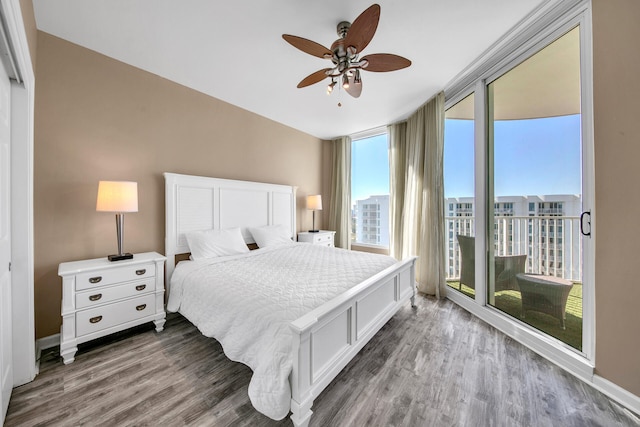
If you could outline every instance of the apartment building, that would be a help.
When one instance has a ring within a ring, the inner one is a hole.
[[[578,280],[582,277],[582,265],[579,234],[579,221],[581,210],[581,197],[577,195],[553,195],[503,196],[495,198],[493,209],[493,247],[495,256],[527,254],[527,271]],[[459,278],[460,257],[456,234],[475,235],[475,204],[474,197],[446,198],[445,205],[448,256],[447,273],[448,278]]]
[[[352,241],[357,243],[384,246],[388,247],[389,243],[389,195],[375,195],[362,200],[356,200],[352,214]]]

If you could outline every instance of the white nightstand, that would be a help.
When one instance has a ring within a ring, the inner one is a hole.
[[[302,232],[298,233],[298,242],[302,242],[325,246],[334,247],[334,241],[335,231],[320,230],[317,232]]]
[[[165,323],[164,298],[164,267],[165,257],[155,252],[135,254],[133,259],[111,262],[106,258],[60,263],[58,273],[63,279],[62,308],[61,313],[63,319],[60,336],[60,353],[65,364],[73,363],[78,344],[151,321],[155,324],[157,333],[162,331]]]

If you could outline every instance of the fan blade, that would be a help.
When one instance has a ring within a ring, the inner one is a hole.
[[[317,57],[325,59],[328,54],[329,59],[333,55],[331,51],[325,47],[317,43],[307,39],[301,37],[285,34],[282,35],[284,40],[291,44],[291,45],[304,52]]]
[[[321,81],[327,77],[327,72],[332,70],[331,68],[327,68],[315,72],[304,78],[297,86],[297,88],[301,88],[317,83]]]
[[[364,50],[373,37],[376,31],[380,16],[380,7],[378,4],[374,4],[359,15],[352,24],[345,38],[345,47],[354,46],[358,53]]]
[[[362,82],[356,84],[354,81],[354,75],[350,75],[352,76],[349,76],[349,87],[345,89],[348,94],[355,98],[357,98],[361,95],[362,89]]]
[[[392,54],[374,54],[363,57],[360,61],[368,60],[368,65],[362,68],[367,71],[378,72],[386,72],[393,71],[405,68],[411,66],[411,61],[403,57]]]

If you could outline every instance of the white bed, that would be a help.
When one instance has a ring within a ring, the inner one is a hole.
[[[166,187],[166,229],[167,283],[175,283],[175,289],[169,288],[169,310],[179,310],[207,335],[217,337],[228,356],[251,367],[255,371],[250,386],[250,396],[257,409],[275,419],[282,418],[291,410],[291,418],[295,426],[308,425],[314,399],[400,307],[415,297],[414,270],[415,258],[395,262],[379,257],[385,265],[342,269],[335,267],[335,259],[345,256],[362,258],[364,265],[377,259],[366,254],[296,243],[283,244],[277,247],[257,250],[245,255],[189,262],[179,267],[172,281],[177,255],[189,253],[184,233],[202,230],[240,227],[246,243],[254,243],[249,228],[275,224],[285,224],[293,241],[296,234],[296,187],[165,173]],[[241,263],[249,260],[264,272],[265,284],[257,288],[248,287],[236,295],[223,285],[218,291],[210,287],[197,285],[199,276],[210,276],[208,280],[219,281],[222,270],[241,269],[247,276],[237,278],[239,284],[256,275]],[[279,280],[270,266],[285,265],[301,252],[318,263],[301,271],[296,283],[287,272],[284,286],[278,288]],[[241,339],[250,342],[265,341],[285,370],[274,372],[270,361],[256,360],[255,353],[265,353],[264,348],[233,343]],[[234,314],[243,309],[248,313],[229,317],[233,325],[213,321],[215,316],[207,314],[206,306],[214,304],[218,298],[221,305],[213,309],[218,311],[227,306]],[[347,275],[353,283],[328,291],[327,261],[340,276],[331,280],[342,283]],[[299,307],[281,300],[281,296],[270,298],[280,288],[297,295]],[[271,299],[276,311],[285,313],[281,316],[273,316],[266,304]],[[269,409],[269,395],[273,390],[274,410]],[[296,288],[298,283],[309,283],[309,288]],[[358,270],[359,274],[351,274],[351,270]]]

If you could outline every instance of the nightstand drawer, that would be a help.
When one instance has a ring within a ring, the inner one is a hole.
[[[80,273],[76,277],[76,290],[88,289],[111,284],[131,281],[143,278],[147,278],[155,276],[155,264],[150,263],[131,266],[124,266],[117,268],[107,269],[97,272]]]
[[[77,335],[78,337],[105,329],[150,315],[155,314],[155,294],[148,294],[140,297],[86,310],[80,311],[76,313]]]
[[[328,245],[333,243],[333,234],[331,233],[319,233],[319,235],[315,236],[314,239],[314,243],[324,245]]]
[[[128,283],[121,285],[102,287],[90,290],[79,292],[75,295],[76,308],[80,309],[99,305],[120,299],[146,294],[155,290],[155,282],[153,278],[149,278],[148,280],[138,281]]]

